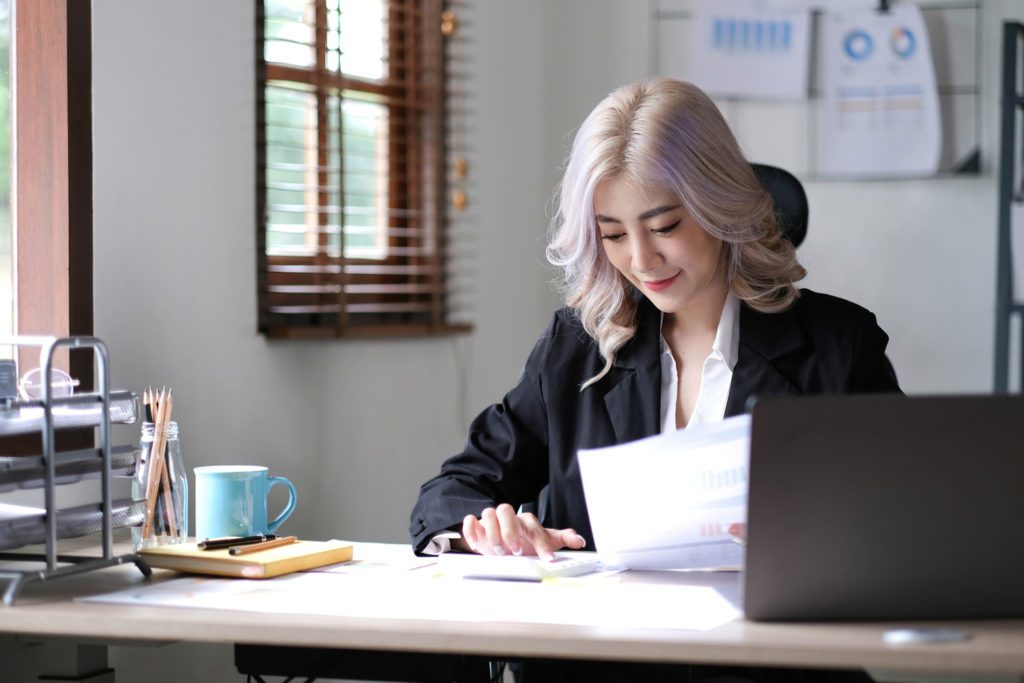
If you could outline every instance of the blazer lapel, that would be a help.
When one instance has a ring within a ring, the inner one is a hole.
[[[804,393],[779,368],[778,359],[805,346],[806,342],[793,308],[779,313],[767,314],[756,311],[743,303],[740,312],[740,334],[737,364],[734,369],[725,413],[726,417],[749,412],[751,400],[759,396],[798,395]]]
[[[638,324],[636,336],[620,350],[610,376],[604,399],[617,444],[660,433],[661,404],[660,313],[646,298],[638,302]],[[740,334],[737,363],[734,369],[725,415],[730,416],[748,412],[748,401],[759,396],[800,395],[802,390],[780,370],[779,359],[806,346],[806,341],[793,308],[779,313],[768,314],[755,311],[744,303],[740,310]]]
[[[604,400],[615,435],[616,443],[622,443],[657,434],[660,430],[660,404],[661,382],[660,351],[660,312],[645,299],[638,302],[637,333],[618,353],[610,378],[610,387],[605,394]]]

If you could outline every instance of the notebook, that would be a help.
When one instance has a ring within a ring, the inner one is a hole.
[[[762,399],[753,407],[744,606],[747,619],[794,620],[920,619],[1024,617],[1024,546],[1019,541],[1024,513],[1024,396],[901,397],[893,395]]]
[[[347,543],[333,542],[299,541],[286,545],[241,555],[232,556],[227,548],[219,550],[200,550],[195,543],[148,547],[139,552],[151,567],[176,570],[183,572],[255,579],[269,578],[295,572],[350,561],[353,555],[353,546]]]

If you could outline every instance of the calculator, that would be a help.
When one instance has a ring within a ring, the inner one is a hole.
[[[556,553],[552,559],[543,559],[533,556],[490,556],[460,553],[444,553],[438,557],[438,566],[442,573],[466,578],[481,579],[540,581],[546,578],[578,576],[599,571],[603,568],[596,553]]]

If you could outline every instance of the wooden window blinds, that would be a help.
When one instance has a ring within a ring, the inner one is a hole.
[[[462,137],[465,103],[464,73],[458,67],[466,42],[462,3],[451,0],[257,0],[257,186],[259,331],[271,338],[438,335],[469,331],[466,270],[469,253],[465,239],[455,239],[465,218],[467,163]]]

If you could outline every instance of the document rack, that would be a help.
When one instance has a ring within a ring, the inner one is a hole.
[[[97,338],[75,336],[66,338],[36,337],[0,338],[0,344],[15,347],[40,347],[41,397],[37,400],[0,399],[0,436],[40,434],[42,446],[40,454],[22,457],[0,457],[0,494],[18,488],[43,488],[44,510],[0,517],[0,561],[31,562],[32,569],[0,569],[0,586],[6,585],[3,594],[3,604],[12,605],[25,584],[131,562],[147,577],[151,574],[150,568],[140,556],[132,554],[113,555],[113,529],[142,523],[143,509],[131,499],[113,500],[110,480],[114,475],[129,476],[134,468],[134,450],[129,446],[112,447],[111,442],[111,423],[131,424],[137,419],[137,396],[127,391],[111,392],[110,387],[109,356],[105,344]],[[94,350],[97,375],[97,390],[59,397],[53,395],[53,363],[55,351],[61,348]],[[101,479],[101,501],[58,510],[56,486],[91,478]],[[102,554],[98,556],[57,555],[57,540],[102,532]],[[56,432],[63,429],[99,429],[94,447],[57,452]],[[26,549],[22,552],[11,552],[28,545],[42,545],[42,550]]]

